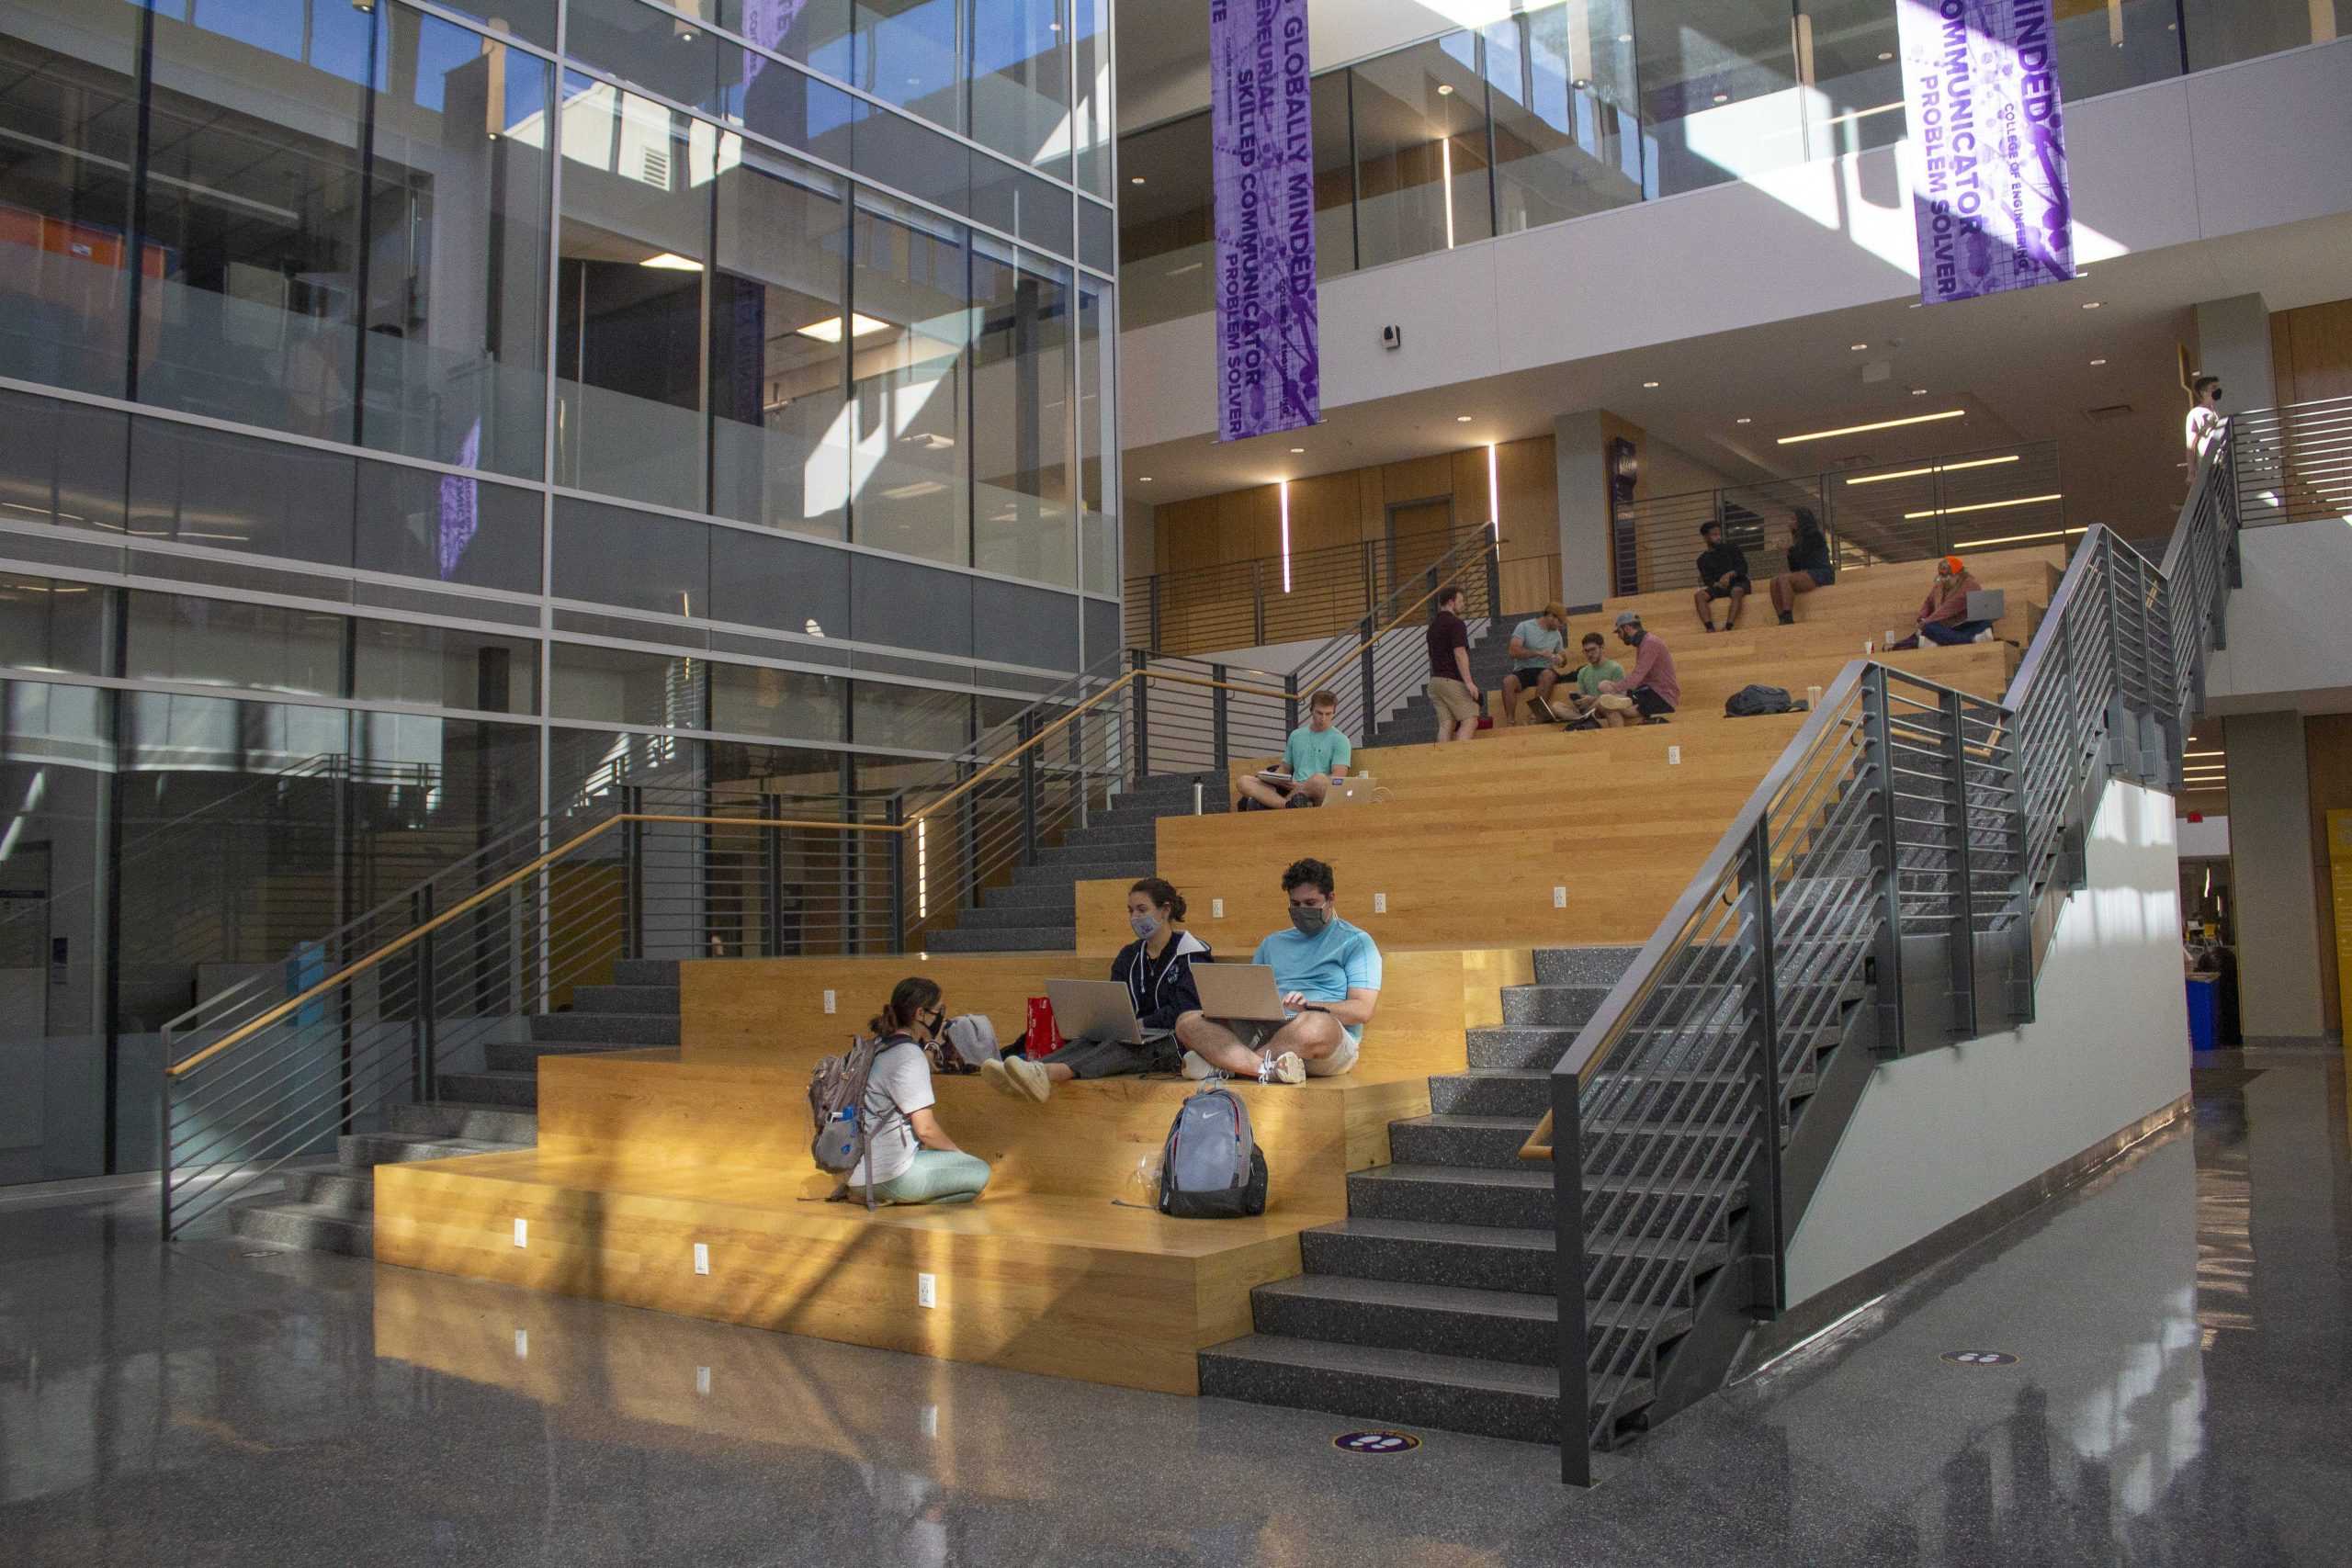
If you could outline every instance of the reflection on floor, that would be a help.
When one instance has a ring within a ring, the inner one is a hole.
[[[1112,1389],[829,1344],[219,1239],[158,1248],[150,1194],[37,1202],[0,1193],[0,1562],[28,1564],[1216,1563],[2340,1564],[2351,1557],[2352,1183],[2342,1061],[2334,1055],[2248,1051],[2198,1073],[2196,1120],[1802,1355],[1680,1416],[1580,1494],[1559,1488],[1548,1450],[1437,1434],[1412,1454],[1353,1457],[1330,1447],[1346,1422],[1315,1415]],[[2009,1351],[2014,1367],[1957,1366],[1946,1351]]]

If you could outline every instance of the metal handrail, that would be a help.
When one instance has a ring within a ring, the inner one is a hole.
[[[2031,1017],[2035,913],[2096,803],[2087,785],[2102,764],[2170,785],[2233,563],[2236,523],[2228,427],[2184,505],[2161,570],[2103,526],[2088,529],[2003,702],[1987,701],[1867,660],[1849,662],[1741,807],[1721,839],[1554,1070],[1552,1109],[1520,1153],[1554,1162],[1560,1272],[1562,1465],[1566,1480],[1589,1480],[1591,1449],[1608,1445],[1680,1283],[1672,1245],[1723,1219],[1760,1160],[1749,1237],[1771,1266],[1766,1311],[1783,1308],[1790,1199],[1781,1172],[1779,1127],[1792,1098],[1785,1089],[1826,1033],[1863,1028],[1882,1052],[1934,1048],[1982,1032],[1988,1011]],[[1604,1266],[1587,1257],[1587,1223],[1603,1232],[1638,1211],[1660,1182],[1695,1180],[1659,1248]],[[1601,1331],[1588,1334],[1589,1291],[1611,1307]],[[1616,1115],[1582,1126],[1585,1098]],[[1864,993],[1875,999],[1858,1023],[1840,1021]]]

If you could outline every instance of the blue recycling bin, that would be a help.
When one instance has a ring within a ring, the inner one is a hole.
[[[2218,999],[2219,986],[2215,979],[2189,976],[2186,980],[2187,1006],[2190,1043],[2194,1051],[2208,1052],[2217,1049],[2219,1011]]]

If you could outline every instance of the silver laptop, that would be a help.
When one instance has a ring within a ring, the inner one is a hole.
[[[1363,773],[1331,781],[1323,803],[1324,807],[1362,805],[1374,802],[1378,786],[1372,773]]]
[[[1193,965],[1190,973],[1201,998],[1202,1011],[1209,1019],[1280,1022],[1290,1017],[1281,1004],[1272,966],[1217,963]]]
[[[1057,979],[1046,981],[1046,991],[1057,1030],[1067,1041],[1089,1040],[1139,1044],[1145,1041],[1127,986],[1118,981]]]

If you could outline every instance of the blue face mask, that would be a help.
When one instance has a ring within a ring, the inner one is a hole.
[[[1131,930],[1138,940],[1149,940],[1160,928],[1160,923],[1157,917],[1149,912],[1140,913],[1131,913],[1129,919]]]

